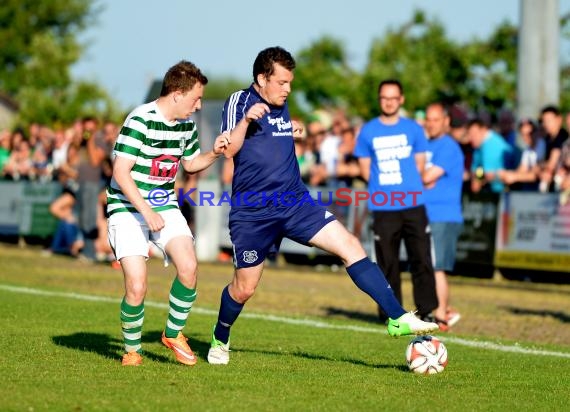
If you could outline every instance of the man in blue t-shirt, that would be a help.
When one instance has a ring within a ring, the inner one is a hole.
[[[246,301],[253,295],[261,277],[266,255],[279,247],[282,238],[286,237],[301,243],[318,247],[341,258],[346,265],[348,274],[357,286],[372,297],[389,316],[388,331],[392,336],[425,333],[439,329],[436,323],[422,321],[402,308],[381,271],[367,256],[357,238],[346,230],[325,207],[313,201],[302,182],[295,154],[293,138],[303,133],[298,124],[290,119],[287,101],[294,75],[295,62],[290,53],[280,47],[271,47],[259,52],[253,66],[253,84],[247,89],[233,93],[223,106],[222,131],[230,133],[230,144],[224,153],[226,157],[233,157],[235,167],[232,185],[232,205],[229,222],[231,240],[233,245],[235,270],[231,283],[222,290],[218,320],[214,329],[207,361],[212,364],[227,364],[229,360],[230,329],[238,317]]]
[[[375,248],[378,264],[385,274],[398,299],[402,304],[401,281],[399,261],[400,242],[404,239],[412,276],[414,300],[420,317],[427,317],[438,306],[433,268],[430,253],[430,240],[428,222],[424,205],[422,175],[424,169],[427,141],[422,128],[413,120],[401,117],[398,112],[405,101],[402,86],[398,80],[386,80],[379,83],[378,94],[381,115],[364,124],[357,139],[354,155],[358,157],[362,176],[367,181],[370,194],[368,206],[373,213],[373,227],[375,239]],[[386,319],[386,314],[379,310],[381,320]]]
[[[429,105],[426,111],[426,119],[425,128],[429,139],[426,163],[426,169],[423,175],[424,188],[424,198],[431,230],[433,250],[436,288],[439,305],[434,312],[434,316],[441,330],[447,330],[460,319],[460,314],[449,307],[449,290],[446,273],[452,271],[454,267],[458,237],[462,231],[463,221],[461,206],[461,196],[463,180],[464,162],[464,156],[458,143],[446,133],[449,128],[449,118],[446,108],[440,103],[434,103]]]

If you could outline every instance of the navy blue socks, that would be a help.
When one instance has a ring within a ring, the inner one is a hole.
[[[238,317],[244,305],[237,302],[231,297],[228,290],[228,285],[223,290],[221,296],[221,300],[218,320],[214,330],[214,335],[216,339],[224,343],[229,342],[230,328]]]
[[[406,313],[396,298],[390,286],[380,268],[367,257],[346,268],[346,270],[357,287],[369,295],[384,311],[390,318],[396,319]],[[214,335],[216,339],[224,343],[229,342],[230,328],[238,317],[244,305],[237,302],[231,297],[228,290],[228,285],[222,290],[220,307],[218,319],[214,331]]]
[[[391,319],[396,319],[406,313],[395,296],[392,289],[380,268],[367,257],[366,257],[346,268],[346,270],[357,287],[369,295],[383,310]]]

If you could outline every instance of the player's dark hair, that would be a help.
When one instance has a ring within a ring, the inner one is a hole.
[[[197,82],[205,86],[208,82],[207,77],[191,62],[183,60],[170,68],[165,75],[163,81],[160,96],[165,96],[176,91],[186,92],[192,89]]]
[[[382,88],[386,85],[392,85],[398,87],[400,94],[401,95],[405,94],[404,93],[402,85],[399,80],[393,79],[387,79],[385,80],[384,80],[379,83],[377,91],[378,95],[379,95]]]
[[[289,52],[278,46],[275,47],[270,47],[263,50],[258,54],[254,62],[253,69],[253,78],[255,83],[257,84],[257,78],[259,74],[263,74],[268,79],[274,72],[274,63],[278,64],[290,71],[294,70],[296,66],[295,60]]]

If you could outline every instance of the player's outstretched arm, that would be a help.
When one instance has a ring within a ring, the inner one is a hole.
[[[231,142],[230,132],[224,132],[215,139],[213,149],[207,153],[203,153],[189,160],[182,160],[181,163],[185,171],[189,173],[196,173],[207,168],[217,160],[228,148]]]
[[[269,107],[263,103],[256,103],[249,108],[244,116],[230,132],[231,142],[228,147],[224,152],[225,158],[232,158],[240,151],[243,145],[247,132],[250,123],[260,119],[270,111]]]

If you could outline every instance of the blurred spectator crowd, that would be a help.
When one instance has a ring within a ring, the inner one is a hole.
[[[50,206],[50,211],[59,222],[50,247],[43,254],[60,253],[67,254],[91,261],[112,261],[111,250],[107,240],[106,220],[104,212],[106,200],[104,189],[112,174],[112,150],[119,130],[118,125],[110,121],[102,122],[92,116],[76,120],[70,127],[54,127],[33,123],[26,129],[4,130],[0,132],[0,175],[4,181],[16,181],[59,182],[62,189],[61,193]]]
[[[45,253],[64,253],[92,260],[112,261],[112,252],[108,244],[105,212],[105,186],[112,174],[112,152],[120,126],[112,122],[86,116],[67,127],[32,124],[26,129],[0,130],[0,178],[6,181],[55,181],[61,183],[62,191],[49,210],[60,221],[52,243]],[[525,118],[517,119],[511,111],[504,110],[494,118],[488,115],[474,114],[467,108],[457,105],[448,107],[449,125],[448,134],[458,142],[465,156],[463,191],[497,193],[507,190],[519,190],[561,193],[561,202],[566,202],[570,196],[570,140],[567,133],[570,128],[570,113],[563,114],[556,106],[545,106],[535,119]],[[308,186],[333,188],[342,187],[364,188],[365,184],[360,177],[358,161],[352,154],[362,121],[349,117],[342,109],[318,109],[308,119],[296,119],[305,125],[305,135],[295,140],[296,155],[303,180]],[[231,184],[233,167],[231,158],[223,165],[221,180],[224,185]],[[196,177],[181,177],[180,184],[187,189],[196,185]],[[411,115],[422,126],[426,115],[420,110]],[[83,209],[93,209],[95,214],[85,214]],[[93,224],[85,223],[94,219]]]
[[[570,142],[567,131],[570,127],[570,113],[563,114],[556,106],[545,106],[536,119],[528,118],[516,119],[513,113],[507,110],[501,111],[495,120],[488,114],[472,114],[467,108],[456,105],[447,108],[449,123],[448,134],[458,142],[465,156],[464,175],[464,191],[499,193],[506,190],[518,190],[548,192],[560,192],[566,199],[570,190]],[[348,118],[343,110],[317,110],[306,122],[306,136],[295,141],[297,157],[303,179],[308,185],[333,187],[363,185],[359,175],[358,161],[352,154],[361,124],[361,120]],[[413,114],[414,119],[423,126],[425,114],[422,110]]]
[[[72,185],[78,180],[82,151],[91,137],[102,141],[105,147],[107,156],[101,161],[102,179],[110,175],[110,157],[118,130],[118,126],[111,122],[100,123],[97,119],[90,117],[79,119],[68,128],[58,126],[52,127],[35,123],[31,124],[28,129],[17,128],[13,131],[7,130],[0,131],[0,175],[4,180],[59,181],[63,186]]]

